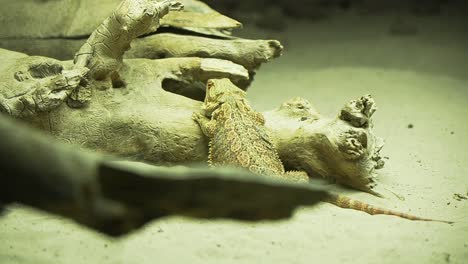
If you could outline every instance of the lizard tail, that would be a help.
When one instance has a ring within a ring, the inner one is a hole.
[[[329,194],[324,200],[324,201],[335,205],[342,208],[358,210],[359,211],[365,212],[371,215],[381,214],[386,215],[390,215],[399,217],[411,220],[420,221],[430,221],[441,222],[451,224],[455,222],[449,221],[439,220],[424,218],[408,214],[377,207],[368,204],[345,196],[333,194]]]

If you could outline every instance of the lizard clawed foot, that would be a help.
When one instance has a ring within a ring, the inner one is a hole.
[[[197,122],[198,122],[203,119],[205,118],[201,113],[195,112],[192,114],[192,119]]]
[[[371,124],[371,119],[370,119],[373,114],[377,109],[375,105],[374,99],[370,95],[366,95],[356,100],[352,100],[347,104],[343,108],[340,113],[339,117],[341,120],[349,122],[353,126],[359,128],[368,128]]]

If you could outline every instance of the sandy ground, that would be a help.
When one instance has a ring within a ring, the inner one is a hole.
[[[291,22],[286,33],[265,32],[247,28],[243,34],[282,39],[286,47],[284,57],[263,67],[257,76],[249,95],[253,105],[260,110],[272,109],[289,97],[301,96],[310,100],[324,114],[333,115],[347,100],[369,93],[375,97],[379,109],[375,116],[375,132],[387,140],[382,154],[390,158],[380,177],[382,184],[403,196],[402,200],[391,194],[385,200],[354,191],[345,191],[351,196],[374,204],[423,216],[458,221],[453,225],[430,222],[414,222],[390,216],[372,216],[326,204],[300,209],[291,220],[277,222],[247,223],[228,221],[202,221],[174,217],[152,223],[143,230],[119,240],[113,240],[94,233],[71,222],[25,208],[11,208],[8,214],[0,219],[0,263],[127,263],[411,263],[468,263],[468,201],[455,199],[454,193],[468,198],[468,32],[462,19],[445,14],[441,17],[405,18],[419,28],[418,34],[407,36],[391,36],[387,31],[395,16],[369,16],[341,15],[335,18],[309,24],[301,21]]]

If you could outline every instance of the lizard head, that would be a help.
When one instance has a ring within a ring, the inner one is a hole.
[[[234,101],[245,99],[246,92],[235,86],[229,79],[225,78],[223,79],[211,79],[207,81],[206,92],[206,96],[202,108],[205,112],[205,116],[211,116],[211,114],[223,104],[227,102],[236,102]]]

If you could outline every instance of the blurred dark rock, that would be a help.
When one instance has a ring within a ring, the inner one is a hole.
[[[413,1],[411,5],[410,10],[413,14],[417,15],[426,16],[434,15],[438,15],[441,13],[442,5],[445,1],[437,0],[427,0],[425,1]]]
[[[320,19],[326,18],[330,13],[333,8],[337,6],[337,1],[326,1],[314,0],[310,1],[296,0],[282,0],[281,5],[284,9],[286,14],[294,18],[307,19],[315,20]]]
[[[436,15],[441,13],[443,6],[447,4],[460,5],[466,5],[467,1],[433,0],[418,0],[402,1],[380,0],[282,0],[264,0],[254,1],[242,0],[238,1],[232,0],[206,0],[205,2],[214,8],[234,17],[242,21],[243,16],[242,13],[254,12],[260,16],[263,16],[267,18],[259,18],[257,25],[261,27],[270,28],[278,28],[277,22],[273,21],[271,18],[274,14],[278,15],[282,13],[291,18],[302,19],[312,19],[312,20],[325,18],[331,15],[338,10],[353,10],[359,13],[368,15],[395,12],[411,13],[415,15]]]
[[[409,36],[414,35],[418,33],[418,29],[417,26],[408,21],[401,17],[397,17],[391,24],[389,30],[390,34],[394,35],[405,36]]]
[[[264,28],[279,31],[285,30],[287,27],[287,19],[285,14],[284,13],[282,8],[278,6],[270,6],[266,8],[264,13],[260,16],[256,22],[256,25],[262,28]]]

